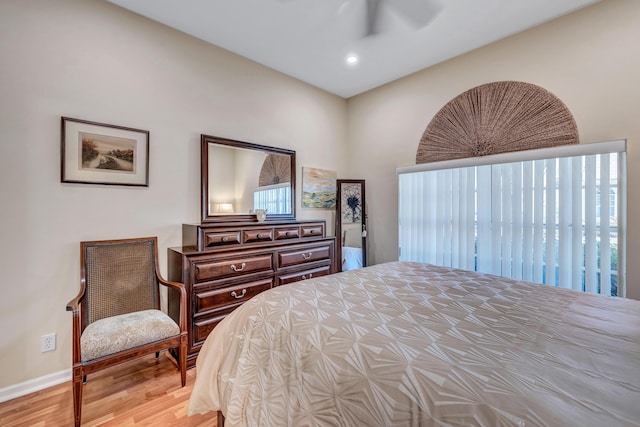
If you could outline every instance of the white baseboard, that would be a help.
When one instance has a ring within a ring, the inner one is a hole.
[[[72,369],[67,369],[65,370],[50,374],[0,389],[0,403],[38,391],[60,384],[67,381],[71,381],[72,377]]]

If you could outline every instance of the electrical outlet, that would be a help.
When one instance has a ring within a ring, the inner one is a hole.
[[[50,333],[52,334],[43,335],[41,338],[41,350],[42,352],[46,352],[55,350],[56,346],[56,333]]]

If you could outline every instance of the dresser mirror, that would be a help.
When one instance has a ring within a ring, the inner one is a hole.
[[[206,135],[201,135],[201,202],[202,222],[227,221],[256,221],[256,212],[266,211],[266,220],[281,219],[295,219],[295,151]]]
[[[338,271],[346,271],[361,268],[367,266],[367,216],[365,198],[365,180],[338,179],[337,184],[336,204],[337,208],[336,217],[336,236],[338,240],[336,250],[338,263],[337,264]]]

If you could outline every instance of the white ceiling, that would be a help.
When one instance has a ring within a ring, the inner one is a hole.
[[[365,0],[107,0],[127,9],[221,47],[288,75],[345,98],[350,97],[487,44],[535,26],[599,1],[595,0],[382,0],[379,7],[378,33],[365,38],[366,6]],[[420,29],[397,10],[400,2],[414,7],[424,4],[432,13],[428,24]],[[357,54],[360,59],[356,65],[348,65],[344,59],[351,53]]]

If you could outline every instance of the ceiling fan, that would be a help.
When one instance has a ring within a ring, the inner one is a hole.
[[[406,22],[416,29],[421,29],[431,22],[440,12],[442,7],[441,0],[341,0],[340,5],[338,6],[333,19],[337,16],[340,17],[346,9],[351,10],[356,7],[360,7],[364,4],[363,37],[367,37],[375,35],[381,32],[380,24],[382,20],[381,16],[387,8],[390,12]],[[281,3],[289,3],[296,0],[275,0]]]
[[[367,37],[379,33],[380,11],[381,3],[384,3],[384,7],[388,7],[393,12],[402,19],[417,29],[421,29],[431,22],[438,14],[442,6],[438,0],[365,0],[366,11],[365,32],[364,36]]]

